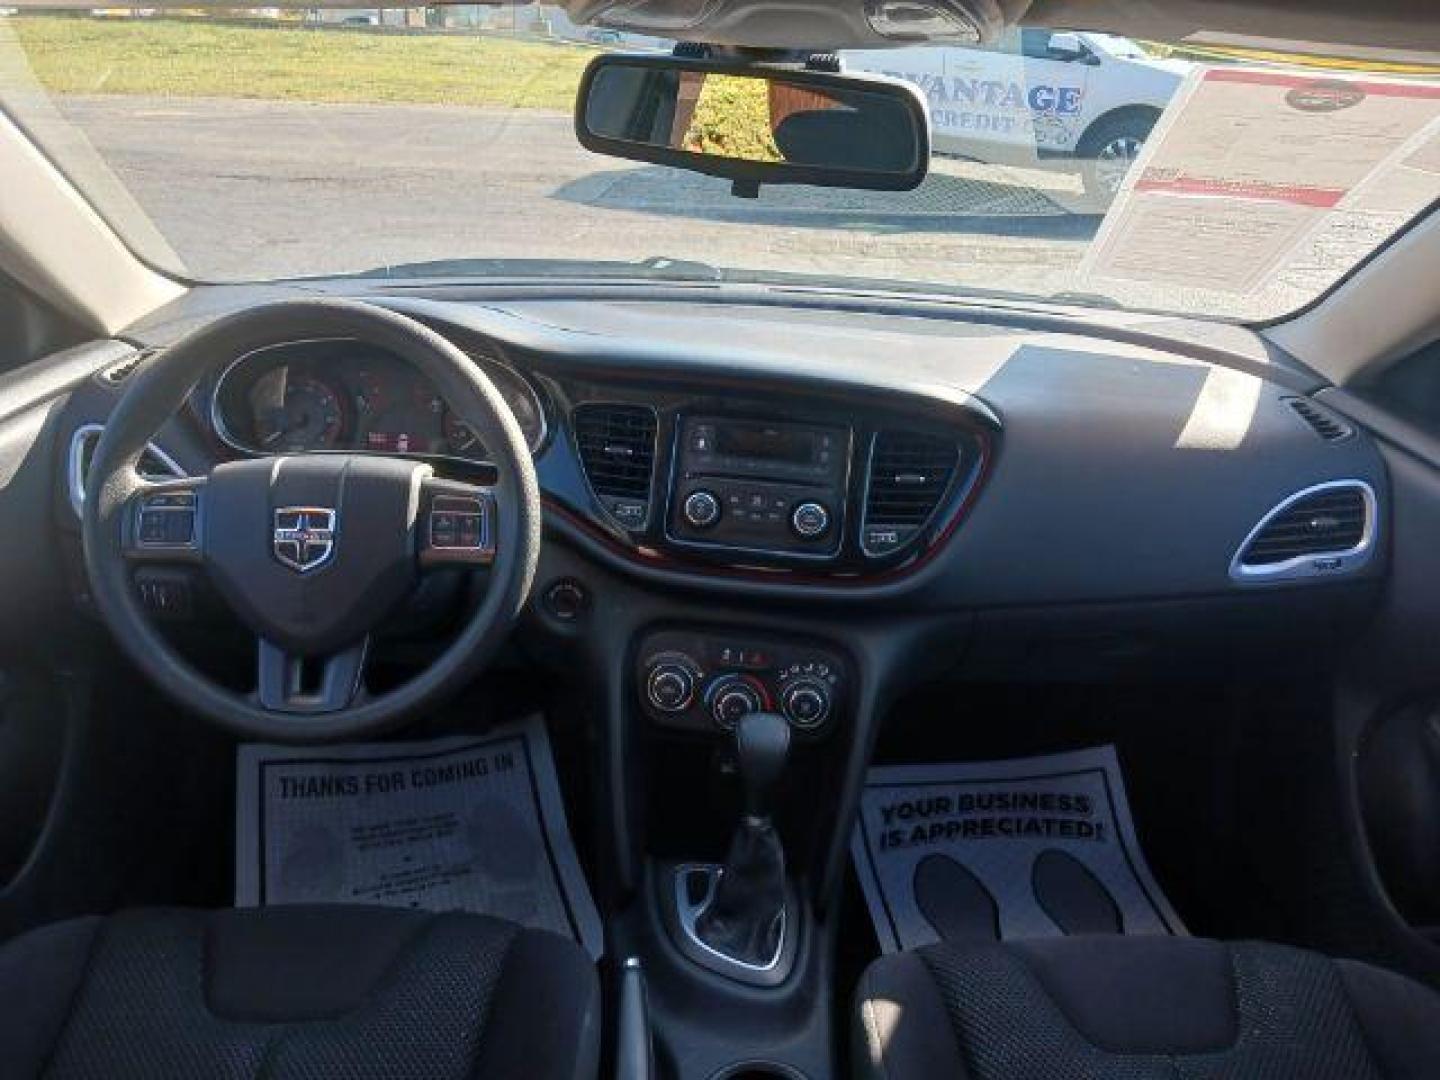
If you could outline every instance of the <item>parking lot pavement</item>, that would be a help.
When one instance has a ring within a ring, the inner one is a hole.
[[[903,194],[769,187],[757,201],[734,198],[721,180],[592,155],[577,145],[569,115],[531,111],[399,105],[325,105],[270,101],[89,96],[59,99],[61,111],[82,129],[197,276],[223,278],[358,271],[389,264],[470,257],[636,259],[665,256],[727,266],[932,281],[1046,294],[1062,290],[1099,218],[1080,213],[1079,182],[1074,176],[941,159],[922,188]]]

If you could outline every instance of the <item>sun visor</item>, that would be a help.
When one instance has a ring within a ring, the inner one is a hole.
[[[1440,24],[1434,0],[1226,0],[1151,0],[1140,5],[1131,0],[1033,0],[1021,21],[1031,25],[1073,27],[1141,39],[1227,50],[1232,48],[1265,49],[1285,57],[1309,56],[1330,61],[1349,60],[1365,68],[1411,74],[1392,65],[1407,63],[1423,69],[1435,63],[1440,52]]]
[[[1131,38],[1202,45],[1242,37],[1249,45],[1268,40],[1279,53],[1321,52],[1303,47],[1303,43],[1328,46],[1323,55],[1368,59],[1364,50],[1381,49],[1423,53],[1440,50],[1440,19],[1435,19],[1432,0],[1260,0],[1102,0],[564,0],[572,20],[616,30],[720,45],[819,50],[991,41],[1012,23],[1110,32]]]
[[[787,49],[836,49],[932,44],[969,44],[991,40],[1022,14],[1030,0],[570,0],[564,5],[573,21],[624,31],[714,44]]]

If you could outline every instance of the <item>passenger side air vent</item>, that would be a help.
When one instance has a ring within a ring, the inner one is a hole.
[[[643,529],[649,518],[657,429],[656,413],[649,406],[611,403],[595,403],[578,405],[572,416],[577,447],[583,469],[597,499],[618,522],[629,529]]]
[[[1337,481],[1307,489],[1282,502],[1260,522],[1243,544],[1231,567],[1232,577],[1243,580],[1323,576],[1356,569],[1370,558],[1374,545],[1376,506],[1373,490],[1361,481]]]
[[[1328,410],[1307,398],[1291,397],[1284,399],[1285,403],[1299,416],[1325,441],[1340,441],[1353,434],[1353,428]]]
[[[159,350],[151,348],[137,351],[118,362],[100,370],[95,377],[104,385],[113,387],[118,386],[131,376],[140,366]]]
[[[861,541],[863,551],[872,556],[888,554],[906,545],[933,516],[954,477],[959,460],[959,448],[953,441],[938,437],[901,431],[881,431],[874,436],[871,448]]]

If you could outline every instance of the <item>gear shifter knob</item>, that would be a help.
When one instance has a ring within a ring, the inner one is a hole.
[[[734,728],[735,750],[744,806],[724,863],[718,873],[712,897],[695,919],[693,936],[704,948],[750,971],[778,963],[784,941],[786,897],[785,859],[781,840],[770,817],[776,787],[787,763],[791,729],[783,716],[754,711],[737,718]]]
[[[738,718],[734,730],[738,773],[742,789],[743,811],[749,817],[765,819],[771,815],[774,791],[787,763],[790,741],[790,726],[784,718],[774,713],[754,712]]]

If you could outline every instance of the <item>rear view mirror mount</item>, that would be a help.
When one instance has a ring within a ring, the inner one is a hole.
[[[597,56],[585,71],[577,95],[575,126],[579,143],[595,153],[684,169],[731,180],[734,194],[754,198],[761,185],[793,184],[895,191],[913,189],[925,179],[930,161],[929,116],[924,97],[909,84],[897,79],[783,65],[659,55],[610,53]]]

